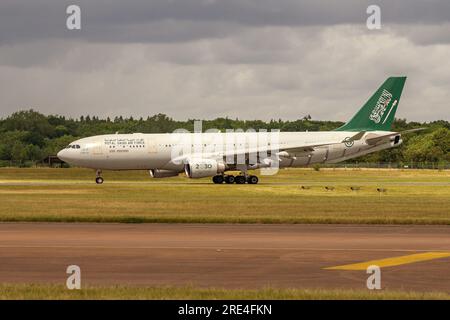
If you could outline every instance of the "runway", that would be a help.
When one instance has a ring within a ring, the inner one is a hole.
[[[187,285],[202,287],[245,288],[277,287],[284,288],[342,288],[365,289],[367,277],[366,270],[347,270],[345,266],[370,261],[400,261],[398,265],[381,264],[382,288],[390,290],[441,291],[450,292],[450,256],[450,226],[389,226],[335,225],[172,224],[109,224],[69,223],[0,223],[0,283],[65,283],[67,278],[66,269],[68,265],[78,265],[81,269],[82,285],[136,285],[140,286]],[[432,257],[424,261],[416,260],[418,256]]]

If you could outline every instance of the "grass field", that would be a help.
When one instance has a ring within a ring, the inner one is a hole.
[[[287,169],[274,176],[260,176],[260,185],[213,185],[209,179],[191,180],[181,177],[162,179],[151,179],[145,171],[127,172],[104,172],[105,183],[99,186],[94,183],[94,171],[76,168],[66,169],[37,168],[33,169],[2,168],[0,172],[0,221],[32,221],[143,222],[290,223],[353,223],[386,224],[441,224],[450,225],[450,171],[420,170],[322,169],[318,172],[311,169]],[[385,188],[387,192],[378,192],[376,188]],[[327,191],[324,186],[332,186],[334,190]],[[356,191],[349,190],[351,186],[361,188]]]
[[[0,299],[31,299],[35,300],[40,299],[50,300],[61,299],[65,300],[72,299],[143,299],[162,300],[167,299],[176,300],[180,299],[197,300],[209,299],[207,300],[222,299],[229,300],[234,299],[255,300],[265,300],[269,299],[276,300],[330,300],[337,299],[384,300],[407,299],[418,300],[423,299],[430,300],[434,299],[445,300],[450,300],[450,295],[446,293],[436,292],[423,293],[419,292],[394,291],[344,290],[324,290],[316,289],[312,290],[304,289],[279,289],[267,288],[256,290],[236,290],[209,288],[204,289],[191,287],[123,287],[119,286],[113,287],[90,287],[79,290],[69,290],[63,286],[55,285],[23,284],[0,284]]]

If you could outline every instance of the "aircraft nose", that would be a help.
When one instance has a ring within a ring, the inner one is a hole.
[[[64,149],[60,151],[57,154],[57,156],[60,160],[65,161],[67,160],[67,150]]]

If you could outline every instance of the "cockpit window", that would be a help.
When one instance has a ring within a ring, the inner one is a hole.
[[[79,145],[69,145],[65,148],[68,149],[72,148],[75,149],[79,149],[82,147]]]

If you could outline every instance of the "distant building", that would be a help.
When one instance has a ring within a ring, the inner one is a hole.
[[[55,155],[50,155],[48,156],[42,160],[41,161],[42,164],[51,167],[68,167],[68,164],[60,159]]]

